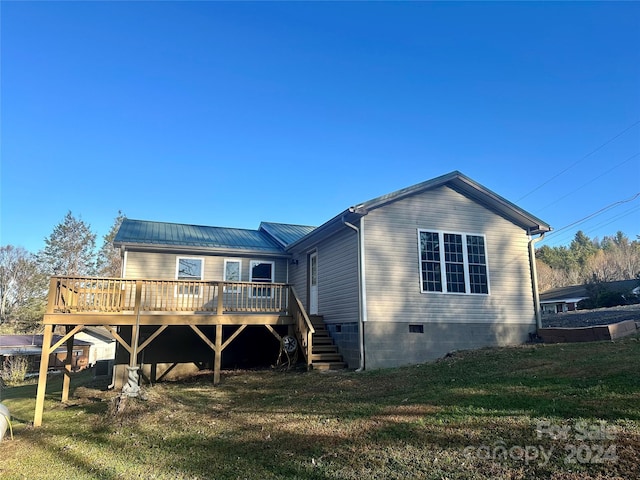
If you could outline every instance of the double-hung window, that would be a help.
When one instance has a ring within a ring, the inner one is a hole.
[[[274,262],[252,260],[250,264],[250,281],[253,282],[274,283]],[[272,293],[271,287],[260,287],[254,286],[252,289],[252,297],[271,297]]]
[[[477,235],[462,233],[452,233],[437,231],[418,230],[418,237],[420,261],[421,291],[426,292],[456,293],[463,294],[489,294],[489,286],[485,239],[484,235]]]
[[[239,259],[224,259],[224,282],[240,282],[241,280],[242,261]],[[225,286],[225,292],[237,292],[237,286]]]
[[[176,264],[176,279],[180,281],[201,281],[203,278],[203,273],[204,261],[202,258],[184,257],[178,257]],[[177,289],[177,295],[189,295],[198,296],[201,294],[199,285],[187,284],[185,285],[179,285]]]

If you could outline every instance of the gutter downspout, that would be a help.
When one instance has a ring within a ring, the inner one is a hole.
[[[364,253],[363,234],[362,230],[363,224],[363,217],[361,217],[361,228],[359,228],[345,220],[344,215],[342,218],[342,223],[346,226],[352,229],[357,233],[358,251],[358,285],[359,293],[358,297],[359,317],[359,367],[355,372],[362,372],[365,368],[364,334],[364,322],[366,318],[365,290],[364,277]]]
[[[536,266],[535,250],[534,245],[544,238],[545,233],[542,233],[538,238],[530,238],[528,243],[529,247],[529,252],[531,273],[533,292],[534,305],[537,330],[542,328],[541,310],[538,287],[537,269]]]

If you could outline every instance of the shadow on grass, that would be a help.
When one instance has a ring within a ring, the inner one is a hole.
[[[506,477],[501,467],[512,473],[522,472],[522,464],[491,465],[463,458],[462,452],[466,447],[484,445],[552,445],[551,440],[537,438],[536,419],[553,419],[560,424],[571,424],[578,419],[639,421],[640,383],[636,373],[640,342],[631,340],[617,344],[537,347],[463,353],[446,360],[427,365],[361,373],[345,372],[334,373],[226,372],[220,385],[213,387],[209,378],[174,384],[161,384],[148,389],[149,401],[133,400],[128,415],[116,416],[96,386],[71,383],[76,396],[70,406],[45,409],[44,430],[31,430],[27,435],[34,448],[55,453],[71,476],[82,478],[287,478],[388,478],[444,476],[464,479],[465,469],[474,468],[478,478]],[[618,465],[577,465],[570,468],[595,474],[612,472],[623,477],[640,453],[637,426],[618,442],[626,448]],[[526,465],[526,478],[550,477],[554,470],[567,470],[560,458],[549,466]],[[13,391],[12,399],[24,395],[35,397],[35,385]],[[60,395],[61,380],[55,379],[48,390],[47,399]]]

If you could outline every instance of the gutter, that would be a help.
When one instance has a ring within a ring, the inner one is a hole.
[[[534,244],[544,239],[544,231],[538,238],[530,238],[528,243],[529,249],[530,266],[533,292],[534,305],[537,329],[542,329],[541,308],[538,287],[537,269],[536,266],[535,249]]]
[[[342,219],[342,223],[356,232],[358,245],[358,285],[359,293],[358,297],[359,317],[359,367],[355,372],[362,372],[365,368],[364,330],[364,323],[367,317],[366,304],[366,295],[364,253],[364,217],[360,217],[360,228],[348,222],[343,214]],[[349,211],[352,213],[364,213],[352,207]]]

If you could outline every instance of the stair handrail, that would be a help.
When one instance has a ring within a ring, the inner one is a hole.
[[[315,329],[306,311],[293,286],[289,286],[290,298],[290,302],[289,303],[292,317],[294,318],[294,329],[302,348],[303,353],[305,356],[308,370],[312,365],[313,333],[315,333]]]

